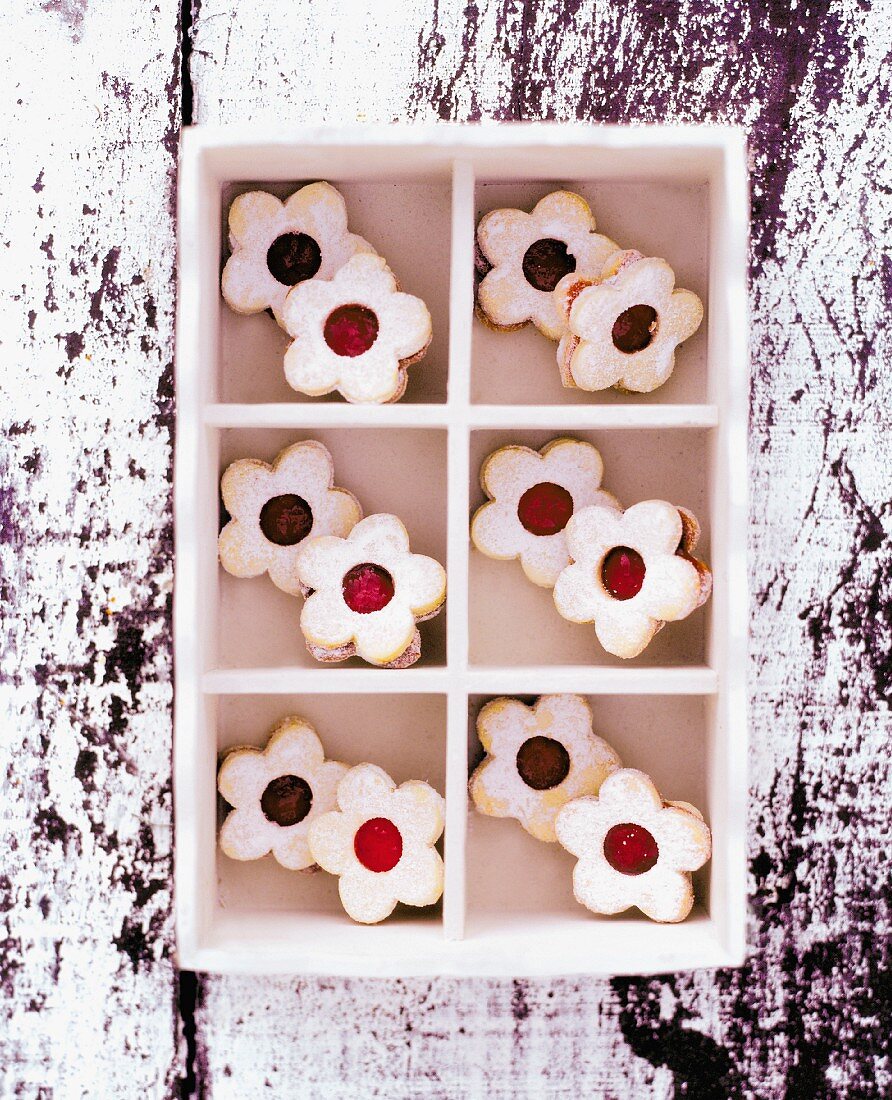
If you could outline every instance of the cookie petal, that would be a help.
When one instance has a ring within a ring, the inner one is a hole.
[[[698,571],[688,560],[677,556],[661,555],[648,561],[643,587],[636,601],[642,611],[655,619],[663,621],[675,621],[684,618],[694,610],[699,600],[701,584]]]
[[[232,811],[225,820],[220,832],[219,842],[222,851],[232,859],[247,861],[261,858],[271,851],[271,838],[269,824],[257,805]]]
[[[258,801],[269,780],[269,768],[263,753],[257,749],[235,749],[225,758],[219,769],[217,784],[219,792],[228,803],[234,807],[249,806],[253,801]]]
[[[702,819],[677,807],[669,807],[660,812],[657,833],[657,842],[660,849],[660,862],[673,870],[689,872],[699,869],[711,856],[711,834],[709,828]]]
[[[339,592],[315,591],[306,601],[301,613],[300,623],[302,632],[308,642],[326,649],[334,649],[352,642],[354,631],[351,614],[347,608]]]
[[[359,923],[372,924],[382,921],[392,913],[398,900],[387,891],[386,885],[376,881],[375,873],[356,865],[340,877],[339,892],[344,909],[351,918]]]
[[[402,559],[393,571],[393,575],[397,592],[416,616],[422,616],[439,607],[445,598],[446,586],[446,572],[439,562],[432,558],[418,554],[411,554]]]
[[[364,820],[380,815],[386,815],[390,808],[390,798],[396,786],[391,777],[381,768],[372,764],[361,764],[349,770],[339,784],[337,798],[341,809]]]
[[[689,876],[682,873],[662,868],[659,865],[642,877],[635,903],[645,915],[656,921],[664,923],[674,923],[684,920],[688,915],[693,905],[693,890]]]
[[[353,817],[337,811],[332,811],[315,818],[310,824],[307,835],[310,852],[315,862],[326,871],[332,874],[342,874],[356,862],[353,846],[356,827]]]
[[[442,896],[444,883],[444,865],[439,853],[432,847],[413,847],[404,856],[390,876],[390,885],[401,903],[420,907],[434,904]]]
[[[416,845],[431,845],[438,840],[443,831],[445,822],[445,803],[443,797],[426,783],[418,780],[409,780],[400,785],[391,797],[391,812],[393,820],[404,838]]]

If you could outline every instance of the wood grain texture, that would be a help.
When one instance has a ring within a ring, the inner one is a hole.
[[[613,981],[332,983],[202,979],[196,1025],[201,1077],[214,1095],[315,1093],[328,1096],[767,1096],[881,1095],[890,1090],[888,991],[889,878],[880,856],[888,818],[892,608],[889,547],[890,349],[882,318],[892,295],[892,266],[884,254],[890,235],[884,118],[889,90],[890,7],[882,4],[638,3],[415,3],[355,19],[305,4],[248,6],[204,0],[194,23],[193,81],[197,121],[569,119],[614,122],[731,121],[746,124],[751,138],[752,193],[751,588],[754,595],[750,677],[752,721],[750,860],[752,960],[743,971]]]
[[[16,16],[0,77],[4,200],[0,213],[4,450],[0,465],[3,769],[0,775],[1,1094],[24,1096],[164,1096],[183,1091],[212,1097],[456,1097],[880,1096],[891,1092],[888,963],[890,900],[887,848],[892,624],[889,335],[883,323],[892,301],[887,123],[892,15],[883,0],[787,5],[746,2],[515,2],[373,5],[373,16],[336,5],[205,0],[184,4],[191,83],[179,88],[178,6],[104,0],[43,0]],[[753,168],[751,522],[751,960],[745,970],[608,981],[301,981],[175,976],[170,956],[170,477],[174,156],[181,104],[198,122],[522,118],[649,122],[731,120],[749,127]]]
[[[7,57],[0,69],[0,152],[4,198],[0,219],[0,338],[3,350],[2,415],[6,444],[0,457],[0,571],[2,578],[0,777],[0,981],[0,1095],[19,1097],[169,1096],[180,1070],[171,906],[171,554],[170,483],[175,237],[173,223],[179,104],[176,7],[171,3],[122,5],[108,0],[47,0],[2,16]]]

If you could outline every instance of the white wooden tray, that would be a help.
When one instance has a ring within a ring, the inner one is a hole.
[[[182,967],[215,971],[373,975],[454,974],[463,975],[626,974],[740,964],[745,954],[746,643],[747,189],[743,137],[735,129],[698,127],[615,128],[532,124],[512,126],[259,130],[201,127],[184,132],[181,161],[177,367],[175,660],[175,763],[177,935]],[[572,858],[557,845],[539,845],[514,822],[470,815],[465,784],[480,752],[473,721],[481,702],[495,695],[575,691],[591,698],[597,729],[628,763],[650,773],[667,798],[688,800],[701,807],[713,831],[714,858],[695,878],[699,903],[686,923],[662,926],[637,916],[597,919],[572,900]],[[516,440],[538,446],[561,433],[596,442],[606,461],[605,484],[626,503],[657,496],[693,508],[704,526],[703,551],[714,572],[714,596],[694,617],[663,630],[640,659],[625,663],[601,651],[591,628],[563,622],[552,609],[551,594],[526,582],[517,563],[495,563],[470,550],[468,515],[483,498],[476,479],[482,458],[500,444]],[[423,659],[407,671],[316,664],[308,657],[298,625],[300,603],[261,578],[236,581],[217,567],[219,474],[236,457],[272,458],[283,445],[302,438],[322,439],[334,456],[337,481],[356,493],[367,512],[394,511],[407,523],[414,549],[447,563],[449,610],[423,626]],[[301,397],[286,385],[281,364],[286,339],[267,315],[238,317],[223,305],[219,291],[226,213],[233,194],[258,185],[282,194],[316,178],[334,183],[346,196],[352,229],[374,242],[409,291],[427,300],[436,337],[401,403],[377,408]],[[353,925],[340,909],[334,877],[286,872],[269,857],[253,863],[231,862],[216,848],[218,755],[233,744],[262,744],[275,721],[291,712],[314,722],[331,757],[382,764],[396,779],[425,778],[447,795],[446,884],[442,905],[372,927]],[[624,246],[665,258],[706,304],[706,323],[680,351],[671,381],[651,395],[587,394],[560,387],[552,345],[530,328],[510,335],[491,333],[473,318],[474,230],[480,214],[499,205],[524,206],[559,186],[579,191],[591,202],[600,229]]]

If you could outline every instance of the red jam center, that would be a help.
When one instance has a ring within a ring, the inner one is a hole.
[[[311,237],[302,233],[289,232],[276,238],[270,246],[267,253],[267,266],[274,278],[283,285],[290,286],[311,278],[317,273],[321,265],[321,253],[318,243]]]
[[[642,874],[653,868],[657,862],[659,854],[658,846],[652,834],[642,826],[630,823],[614,825],[606,834],[603,848],[605,857],[612,868],[620,873],[633,876]]]
[[[570,769],[570,757],[564,745],[554,739],[542,736],[534,736],[523,743],[517,753],[516,764],[519,775],[526,785],[537,791],[546,790],[556,787],[565,779]]]
[[[348,357],[357,357],[369,350],[377,339],[379,326],[376,314],[366,307],[358,304],[348,304],[336,308],[327,318],[324,328],[324,337],[327,344],[337,355]]]
[[[312,805],[312,791],[309,785],[303,778],[293,775],[284,775],[276,778],[267,785],[261,797],[261,808],[267,819],[280,826],[287,827],[302,821],[309,813]]]
[[[612,328],[612,339],[615,347],[625,353],[633,353],[644,349],[650,344],[657,327],[657,313],[650,305],[636,304],[627,309],[617,317]]]
[[[562,486],[547,481],[533,486],[524,492],[518,503],[518,517],[523,527],[531,533],[538,536],[552,535],[564,530],[573,513],[573,500],[571,494]]]
[[[535,241],[527,250],[522,261],[523,273],[529,284],[539,291],[552,292],[563,277],[576,270],[576,258],[569,252],[565,242],[555,239],[548,238]]]
[[[342,584],[343,597],[348,607],[355,612],[362,614],[369,614],[385,608],[394,596],[395,588],[392,576],[388,571],[373,563],[362,563],[353,567],[345,574]]]
[[[259,519],[261,530],[268,541],[280,546],[292,546],[303,540],[311,531],[313,524],[313,515],[309,504],[301,497],[295,494],[284,494],[272,498],[263,505]]]
[[[638,594],[643,584],[646,571],[644,562],[640,554],[632,548],[621,546],[612,549],[606,556],[602,564],[601,575],[603,584],[610,595],[619,600],[628,600]]]
[[[397,827],[388,819],[379,817],[364,822],[357,831],[354,838],[354,851],[359,861],[368,869],[374,872],[386,872],[393,868],[400,860],[403,848],[402,837]]]

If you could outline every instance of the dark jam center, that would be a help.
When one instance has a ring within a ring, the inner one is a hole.
[[[311,531],[313,524],[312,510],[307,502],[301,497],[295,494],[283,494],[270,499],[262,507],[259,521],[262,532],[269,541],[280,546],[292,546],[303,540]]]
[[[523,527],[536,536],[552,535],[564,530],[573,513],[573,500],[571,494],[562,486],[552,483],[546,482],[531,486],[521,497],[518,504],[518,517]]]
[[[652,834],[641,825],[625,823],[614,825],[606,834],[603,848],[605,857],[612,868],[625,875],[640,875],[652,869],[657,862],[659,854],[658,846]]]
[[[395,588],[392,576],[388,571],[373,563],[363,563],[355,566],[348,571],[343,578],[342,589],[345,602],[350,609],[361,614],[369,614],[380,610],[389,604],[394,595]]]
[[[548,238],[535,241],[527,250],[522,261],[523,273],[529,284],[539,291],[552,292],[563,277],[576,270],[576,258],[569,252],[565,242],[555,239]]]
[[[309,785],[303,778],[293,775],[282,775],[271,781],[264,790],[261,799],[261,808],[267,819],[280,826],[287,827],[302,821],[309,813],[312,805],[312,791]]]
[[[387,818],[373,818],[363,823],[357,831],[354,838],[354,851],[359,861],[368,869],[374,872],[386,872],[393,868],[400,860],[403,848],[402,838],[398,828]]]
[[[321,265],[321,253],[318,243],[311,237],[302,233],[289,232],[277,237],[270,246],[267,253],[267,265],[274,278],[283,285],[290,286],[311,278],[317,273]]]
[[[603,585],[610,595],[619,600],[627,600],[637,595],[643,584],[646,571],[644,561],[638,552],[629,547],[621,546],[612,549],[606,556],[603,562],[601,572]]]
[[[615,347],[625,353],[633,353],[644,349],[650,344],[657,327],[657,313],[650,305],[638,304],[630,307],[618,316],[612,328],[612,339]]]
[[[542,736],[535,736],[524,742],[518,751],[516,761],[517,770],[522,780],[531,788],[538,791],[551,789],[563,782],[570,770],[570,757],[564,745],[554,739]]]
[[[377,315],[365,306],[354,304],[348,304],[336,308],[327,318],[324,328],[324,337],[328,347],[338,355],[348,357],[356,357],[368,351],[376,341],[379,327]]]

